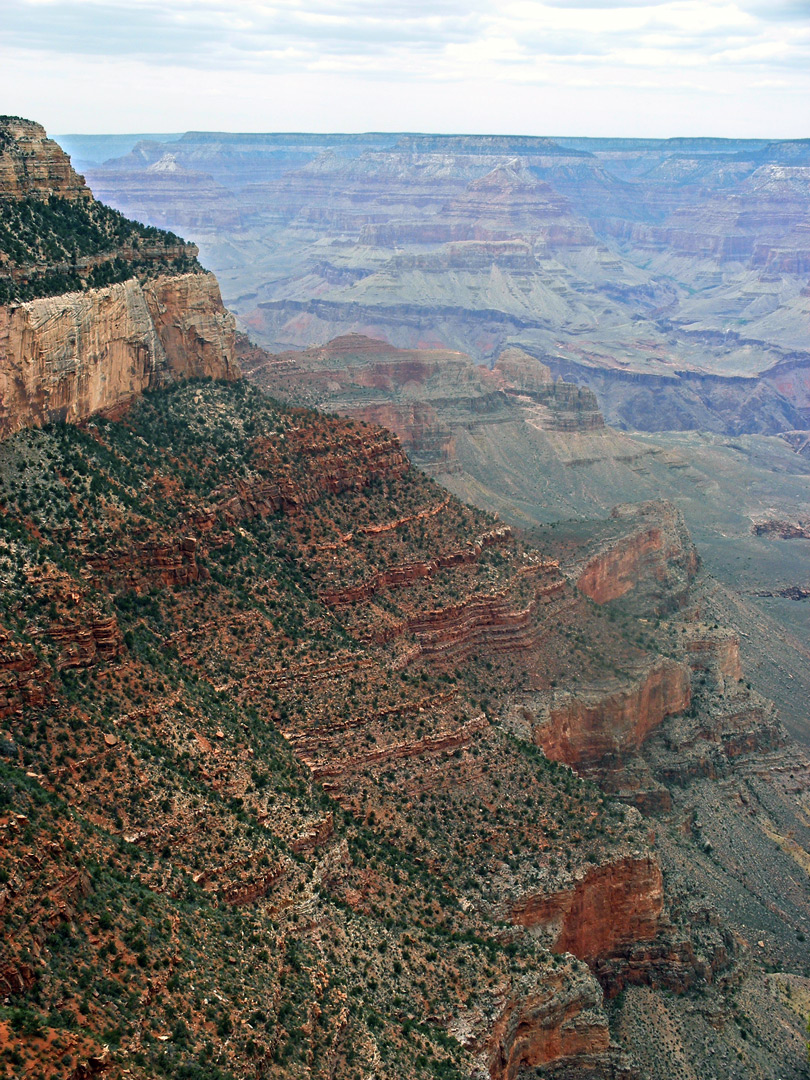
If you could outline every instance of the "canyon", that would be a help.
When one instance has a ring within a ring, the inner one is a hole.
[[[807,428],[808,198],[810,151],[807,140],[779,142],[724,139],[629,140],[461,136],[188,133],[174,140],[138,142],[122,156],[119,141],[70,137],[65,145],[80,159],[100,197],[142,221],[192,235],[222,283],[226,300],[244,330],[270,351],[309,347],[350,332],[383,339],[400,348],[451,348],[490,366],[508,344],[523,347],[561,377],[595,390],[608,423],[633,430],[701,430],[771,434]]]
[[[490,370],[449,341],[389,343],[352,324],[336,340],[272,354],[234,331],[213,278],[183,256],[146,260],[107,243],[117,222],[92,255],[122,279],[98,284],[78,271],[67,293],[44,261],[23,281],[13,247],[4,271],[12,287],[41,291],[2,305],[0,497],[0,1070],[10,1076],[360,1077],[513,1080],[530,1076],[632,1079],[702,1075],[799,1078],[806,1070],[810,762],[761,689],[769,679],[745,600],[712,574],[690,535],[694,469],[674,450],[610,429],[592,389],[566,381],[524,341],[495,349]],[[596,232],[538,170],[585,171],[580,199],[603,200],[589,151],[526,139],[518,147],[534,164],[494,163],[516,140],[461,138],[452,143],[408,136],[392,162],[388,137],[243,137],[242,180],[300,198],[301,178],[329,193],[336,174],[366,184],[369,154],[382,176],[409,154],[419,192],[379,185],[375,213],[350,198],[296,212],[296,229],[359,228],[365,246],[405,242],[397,221],[430,206],[441,274],[500,258],[520,269],[528,251],[505,232],[528,229],[537,252],[564,247],[573,259],[590,260]],[[139,147],[132,154],[160,183],[168,214],[193,163],[200,216],[244,212],[227,196],[234,139],[190,137],[191,155]],[[32,159],[38,200],[94,203],[40,128],[7,119],[0,157]],[[758,534],[747,518],[746,543],[795,552],[772,528]],[[721,513],[733,504],[736,476],[716,469]],[[795,265],[784,237],[775,235],[765,262]],[[723,440],[707,445],[729,469],[743,453]],[[802,456],[779,439],[786,459],[800,488]],[[804,521],[801,511],[777,508],[757,521]],[[3,198],[16,206],[21,196],[16,165]],[[611,212],[630,194],[614,184]],[[739,250],[707,243],[715,258]]]

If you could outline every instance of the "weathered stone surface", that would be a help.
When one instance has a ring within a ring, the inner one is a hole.
[[[166,275],[142,284],[135,279],[103,288],[35,300],[19,305],[0,308],[0,438],[22,428],[60,420],[74,423],[98,411],[115,410],[152,385],[192,375],[232,378],[239,376],[233,349],[233,321],[222,305],[216,280],[210,274],[188,274],[175,277]]]
[[[610,1047],[610,1038],[605,1016],[601,1009],[601,994],[597,985],[581,967],[570,964],[531,985],[521,986],[518,993],[508,999],[492,1030],[487,1051],[487,1071],[491,1080],[514,1080],[528,1069],[537,1069],[554,1064],[581,1064],[583,1058],[599,1057],[604,1067]]]
[[[670,603],[684,593],[698,566],[698,556],[678,509],[665,502],[650,502],[635,506],[615,507],[610,516],[619,522],[637,521],[636,529],[626,529],[621,537],[607,542],[602,550],[592,556],[581,570],[577,579],[577,588],[597,603],[602,604],[624,597],[633,590],[639,593],[670,593]]]
[[[627,857],[584,872],[570,889],[558,893],[525,896],[513,906],[510,915],[512,921],[528,928],[541,926],[554,934],[552,947],[558,952],[570,952],[589,963],[609,957],[626,946],[655,939],[660,934],[664,895],[663,880],[660,866],[654,857]]]
[[[4,118],[3,126],[6,139],[0,139],[0,197],[19,199],[33,195],[39,198],[57,197],[71,199],[92,199],[83,177],[72,170],[69,158],[55,141],[48,139],[44,128],[37,123],[14,117]]]
[[[614,766],[631,757],[665,718],[688,709],[691,699],[690,673],[686,665],[667,658],[659,658],[631,685],[621,685],[607,692],[592,691],[587,695],[567,694],[549,706],[546,718],[540,718],[533,730],[533,738],[549,757],[579,769],[586,769],[609,765]]]

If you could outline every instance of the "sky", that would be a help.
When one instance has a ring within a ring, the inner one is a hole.
[[[0,0],[0,112],[38,120],[52,133],[181,132],[187,130],[272,131],[406,131],[587,136],[666,137],[684,135],[771,138],[810,137],[810,0],[388,0],[82,0]]]

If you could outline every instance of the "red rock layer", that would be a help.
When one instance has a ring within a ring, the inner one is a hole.
[[[41,707],[45,703],[48,684],[46,672],[40,668],[37,655],[31,646],[15,641],[8,631],[0,629],[0,720],[10,716],[22,714],[24,707],[33,706]]]
[[[578,769],[619,764],[638,749],[653,730],[660,726],[665,717],[685,711],[691,703],[691,686],[689,668],[669,658],[661,658],[652,665],[638,683],[592,699],[571,697],[561,705],[550,708],[548,722],[534,729],[534,738],[548,756]]]
[[[654,940],[659,935],[663,905],[663,879],[659,863],[649,856],[641,858],[628,856],[616,862],[596,867],[578,880],[573,888],[554,894],[541,894],[525,897],[514,906],[510,914],[513,922],[528,928],[541,926],[551,929],[556,933],[553,945],[554,951],[571,953],[591,964],[635,943]]]
[[[519,998],[510,999],[496,1022],[489,1042],[488,1069],[491,1080],[514,1080],[528,1069],[538,1069],[556,1062],[604,1055],[609,1049],[610,1039],[604,1014],[599,1011],[600,995],[596,984],[575,975],[567,968],[546,977],[540,985]]]

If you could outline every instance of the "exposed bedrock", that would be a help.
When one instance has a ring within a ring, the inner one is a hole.
[[[515,1080],[531,1069],[542,1070],[546,1074],[578,1080],[635,1076],[611,1044],[599,986],[586,968],[571,961],[529,984],[529,977],[510,995],[492,1029],[481,1067],[473,1073],[477,1080]]]
[[[0,144],[0,193],[7,198],[22,199],[31,196],[46,199],[53,196],[74,200],[91,200],[92,196],[82,177],[72,169],[69,157],[56,142],[48,138],[44,128],[38,123],[15,117],[5,117],[3,125],[6,138]]]
[[[597,603],[602,604],[624,597],[632,591],[640,597],[643,593],[652,603],[652,607],[681,602],[698,568],[699,558],[679,511],[669,503],[662,501],[616,507],[611,514],[612,519],[630,524],[631,528],[622,536],[606,541],[600,550],[591,556],[579,571],[576,581],[579,590]]]
[[[630,856],[584,871],[571,887],[559,892],[523,896],[511,909],[510,920],[529,929],[539,927],[551,933],[553,951],[571,953],[591,965],[630,946],[655,940],[662,928],[664,890],[661,869],[656,859],[648,856]]]
[[[691,700],[690,671],[685,665],[668,658],[659,658],[631,685],[621,685],[613,689],[599,688],[583,694],[567,695],[552,702],[545,713],[532,724],[532,740],[542,747],[547,756],[580,770],[599,770],[619,767],[633,756],[647,738],[667,717],[688,710]]]
[[[58,420],[76,422],[95,412],[117,409],[151,386],[191,375],[233,379],[240,373],[234,357],[234,320],[223,307],[216,279],[211,274],[166,275],[141,283],[135,279],[103,288],[38,299],[0,309],[0,438],[17,430]]]

